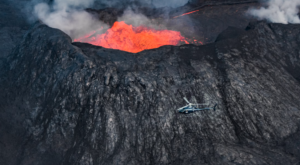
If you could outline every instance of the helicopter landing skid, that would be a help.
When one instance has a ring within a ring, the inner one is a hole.
[[[191,113],[187,114],[181,115],[187,118],[195,117],[199,116],[197,117],[201,116],[200,113]]]

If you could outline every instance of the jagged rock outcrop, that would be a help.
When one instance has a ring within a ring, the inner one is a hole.
[[[135,54],[98,47],[82,43],[72,43],[70,38],[60,31],[43,25],[36,25],[24,37],[20,44],[7,60],[2,61],[0,76],[0,121],[0,164],[7,164],[118,164],[296,164],[300,162],[300,152],[299,148],[300,138],[299,126],[300,112],[300,64],[299,59],[300,25],[269,24],[260,22],[250,24],[246,31],[241,31],[230,37],[232,30],[225,30],[217,42],[202,46],[187,45],[179,46],[164,46],[158,49],[148,50]],[[219,103],[216,111],[204,111],[188,115],[178,114],[175,109],[185,105],[184,96],[195,102]]]

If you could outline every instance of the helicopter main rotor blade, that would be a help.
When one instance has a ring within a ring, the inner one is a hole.
[[[184,97],[183,98],[188,104],[192,104],[186,99],[188,98]]]

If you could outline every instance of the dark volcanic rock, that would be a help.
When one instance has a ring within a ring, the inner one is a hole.
[[[11,6],[11,4],[4,0],[0,1],[0,64],[3,57],[4,58],[11,53],[12,50],[14,49],[18,42],[20,42],[26,30],[28,30],[28,22],[27,24],[25,17],[24,19],[24,15],[20,14],[17,9]]]
[[[256,0],[189,0],[189,3],[198,5],[201,4],[235,4],[242,3],[246,3],[259,2]]]
[[[257,7],[261,6],[257,3],[245,3],[230,5],[226,3],[222,4],[217,4],[209,3],[209,5],[199,5],[199,7],[188,6],[191,7],[185,10],[183,8],[176,13],[173,13],[171,19],[167,23],[167,27],[172,30],[180,31],[182,35],[188,38],[194,38],[199,41],[205,44],[214,42],[218,36],[218,35],[229,27],[237,27],[235,28],[245,29],[250,22],[255,20],[246,13],[251,8]],[[181,16],[179,15],[193,11],[197,11],[188,15]]]
[[[231,38],[239,37],[244,34],[246,35],[247,32],[244,30],[239,28],[233,27],[228,27],[228,28],[218,35],[217,40],[216,38],[216,42],[218,42],[222,40],[225,40]]]
[[[134,54],[116,50],[112,50],[81,43],[71,43],[71,39],[59,30],[52,29],[44,25],[37,25],[25,35],[22,42],[4,64],[1,70],[0,103],[0,164],[159,164],[296,164],[300,162],[299,137],[300,99],[300,64],[299,59],[300,25],[268,24],[261,22],[250,25],[247,32],[238,34],[233,38],[223,36],[219,42],[203,46],[185,45],[177,47],[167,46]],[[188,115],[178,114],[175,109],[185,105],[184,96],[194,102],[206,102],[211,105],[218,103],[217,111],[203,111]]]

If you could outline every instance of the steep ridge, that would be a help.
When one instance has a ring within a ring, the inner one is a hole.
[[[300,64],[299,59],[300,25],[268,24],[264,22],[251,23],[246,31],[227,38],[225,33],[231,33],[230,29],[224,32],[220,40],[214,43],[202,46],[187,45],[179,46],[166,46],[133,54],[116,50],[112,50],[81,43],[72,43],[70,38],[61,31],[37,24],[26,34],[20,44],[5,62],[1,70],[0,89],[5,92],[0,93],[0,133],[0,145],[2,149],[0,157],[0,164],[136,164],[295,164],[300,162],[299,138],[300,96]],[[188,115],[178,114],[175,109],[185,105],[184,96],[194,102],[206,102],[212,105],[218,103],[217,111],[204,111]]]

